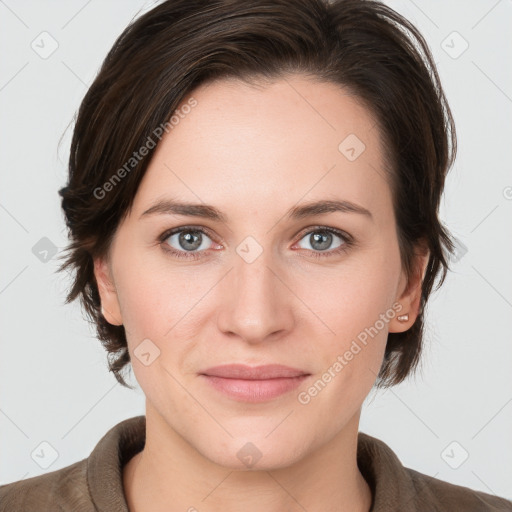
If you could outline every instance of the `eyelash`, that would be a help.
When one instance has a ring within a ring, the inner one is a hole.
[[[199,232],[204,234],[210,238],[213,238],[210,232],[204,228],[192,226],[183,226],[178,228],[174,228],[166,231],[159,236],[158,241],[162,246],[164,251],[175,257],[190,260],[196,260],[201,257],[200,254],[205,251],[195,252],[178,251],[172,248],[165,242],[169,237],[177,233],[190,231],[191,232]],[[342,239],[343,243],[340,247],[329,251],[315,251],[307,250],[312,253],[314,258],[318,258],[333,257],[345,252],[353,246],[355,242],[351,236],[344,232],[333,228],[321,226],[317,226],[301,234],[299,241],[303,239],[306,235],[310,235],[317,232],[327,232],[335,235]]]

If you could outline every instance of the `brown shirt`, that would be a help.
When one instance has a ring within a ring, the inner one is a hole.
[[[0,512],[60,512],[64,511],[83,512],[129,512],[123,491],[122,468],[131,457],[143,449],[145,441],[145,416],[137,416],[120,422],[107,432],[94,448],[89,457],[66,467],[41,475],[0,486]],[[391,449],[383,442],[359,431],[357,461],[361,472],[371,488],[373,497],[371,512],[469,512],[512,511],[512,501],[465,487],[448,483],[405,467]]]

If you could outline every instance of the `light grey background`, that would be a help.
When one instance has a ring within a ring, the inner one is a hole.
[[[105,354],[91,327],[83,320],[78,304],[63,306],[68,277],[56,274],[57,260],[41,261],[34,253],[45,236],[61,251],[67,242],[57,189],[65,183],[73,116],[113,42],[139,10],[146,11],[153,2],[117,0],[27,1],[0,0],[0,98],[1,148],[0,227],[2,240],[0,286],[1,343],[0,362],[0,484],[50,472],[85,458],[105,432],[122,419],[145,413],[142,390],[132,391],[122,388],[107,370]],[[423,370],[416,378],[385,392],[372,392],[365,402],[360,429],[388,443],[405,465],[437,478],[512,499],[512,174],[511,170],[512,112],[512,4],[510,0],[451,1],[402,0],[386,2],[413,22],[425,36],[433,52],[457,124],[459,147],[458,159],[449,176],[442,208],[442,218],[461,243],[457,260],[442,289],[433,295],[428,311],[427,339]],[[41,442],[48,442],[58,454],[52,462],[52,449]],[[52,55],[44,55],[57,45]]]

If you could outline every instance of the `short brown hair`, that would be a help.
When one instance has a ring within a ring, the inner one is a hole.
[[[185,96],[201,84],[217,79],[236,78],[247,81],[256,78],[272,80],[295,72],[339,85],[364,104],[375,119],[385,142],[385,162],[390,178],[402,265],[410,278],[413,272],[415,250],[422,241],[428,248],[430,255],[422,285],[419,316],[409,330],[401,333],[389,333],[383,363],[377,378],[377,387],[387,387],[400,383],[417,367],[423,343],[424,307],[439,273],[441,286],[448,269],[447,255],[455,249],[450,235],[437,216],[446,174],[453,163],[456,151],[455,126],[428,45],[415,27],[390,7],[373,0],[167,0],[131,23],[115,42],[80,106],[71,143],[68,184],[59,190],[70,240],[61,270],[70,268],[76,272],[66,302],[79,298],[108,354],[109,368],[121,384],[129,387],[120,372],[130,361],[124,327],[109,324],[101,313],[100,299],[93,269],[93,258],[105,256],[118,226],[131,207],[154,150],[150,150],[103,198],[97,192],[146,142],[156,128],[166,124]]]

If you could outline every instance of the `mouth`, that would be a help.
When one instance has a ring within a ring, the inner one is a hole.
[[[238,364],[230,364],[209,368],[199,374],[213,389],[230,398],[237,401],[256,403],[270,400],[292,391],[312,374],[299,369],[281,365],[267,365],[254,367]]]

